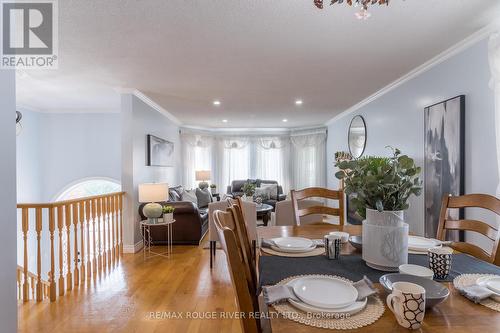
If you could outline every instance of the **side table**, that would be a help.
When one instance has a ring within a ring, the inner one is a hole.
[[[141,229],[141,233],[143,240],[143,253],[144,261],[152,257],[159,256],[163,257],[168,258],[172,255],[172,224],[177,220],[173,219],[173,220],[166,222],[162,221],[158,221],[158,223],[150,223],[150,220],[145,220],[141,221],[140,225]],[[167,252],[156,252],[151,250],[152,246],[151,228],[157,227],[160,226],[167,226]]]

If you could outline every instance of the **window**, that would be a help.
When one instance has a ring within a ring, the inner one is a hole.
[[[223,172],[222,170],[223,184],[224,188],[229,185],[230,185],[232,180],[238,180],[247,179],[251,177],[251,168],[250,145],[245,145],[244,147],[238,148],[225,148],[223,156]]]
[[[121,183],[113,179],[105,178],[96,178],[94,179],[89,179],[80,181],[75,184],[71,185],[66,189],[59,195],[57,196],[56,201],[61,201],[75,199],[85,197],[117,192],[121,192]]]

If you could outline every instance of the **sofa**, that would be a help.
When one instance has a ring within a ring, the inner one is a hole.
[[[169,188],[169,201],[159,203],[163,205],[170,205],[175,208],[173,216],[176,222],[172,224],[172,230],[173,244],[198,245],[208,230],[208,207],[204,208],[198,208],[194,202],[188,201],[183,201],[184,188],[179,186]],[[151,235],[154,244],[166,244],[166,238],[167,226],[159,226],[151,229]],[[142,219],[146,219],[142,212],[142,208],[146,205],[142,203],[139,207],[139,214]]]
[[[278,194],[276,198],[271,198],[262,202],[268,204],[272,206],[274,211],[277,202],[280,201],[286,200],[286,194],[283,193],[283,189],[281,185],[279,185],[277,181],[270,180],[252,179],[248,179],[246,180],[233,180],[227,188],[227,195],[234,198],[239,197],[244,195],[242,188],[246,182],[252,183],[259,187],[263,184],[277,184]]]

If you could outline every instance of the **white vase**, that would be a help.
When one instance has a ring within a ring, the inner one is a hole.
[[[166,223],[170,223],[173,219],[173,213],[167,213],[163,215],[163,222]]]
[[[251,196],[243,195],[242,198],[243,200],[249,202],[253,202],[253,196]]]
[[[404,222],[404,211],[388,211],[378,212],[377,210],[367,209],[366,220],[363,221],[362,232],[362,240],[363,244],[362,257],[368,266],[379,270],[388,271],[398,271],[399,266],[408,262],[408,239],[409,225]]]
[[[216,188],[212,188],[211,186],[210,190],[212,195],[215,194],[216,194]]]

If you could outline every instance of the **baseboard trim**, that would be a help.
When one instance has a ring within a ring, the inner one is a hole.
[[[132,245],[123,244],[123,253],[131,253],[131,254],[139,252],[143,247],[143,242],[142,240]]]

